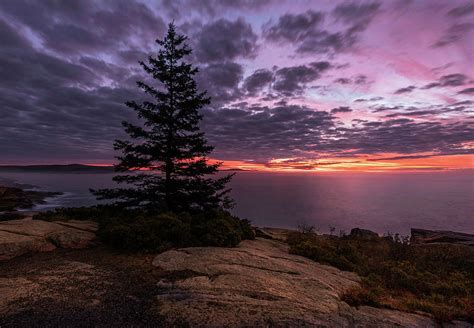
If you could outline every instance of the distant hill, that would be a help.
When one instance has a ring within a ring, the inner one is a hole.
[[[0,172],[30,172],[69,173],[109,173],[114,172],[114,168],[111,166],[98,166],[78,164],[67,164],[65,165],[0,165]],[[250,172],[255,170],[251,170],[236,168],[220,169],[219,171],[235,171]]]
[[[97,166],[78,164],[69,164],[65,165],[0,165],[0,172],[58,172],[69,173],[67,172],[76,173],[109,173],[114,171],[113,166]]]

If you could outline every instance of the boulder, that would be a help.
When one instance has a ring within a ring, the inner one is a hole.
[[[349,237],[357,239],[371,240],[375,240],[379,238],[379,235],[376,233],[370,230],[358,228],[353,228],[350,233],[349,236]]]
[[[289,233],[290,233],[295,230],[293,230],[281,228],[275,228],[265,227],[261,228],[256,226],[255,231],[256,238],[257,237],[268,239],[272,239],[282,241],[286,241]]]
[[[62,193],[52,192],[36,191],[24,190],[20,188],[14,187],[10,187],[0,186],[0,211],[10,211],[15,210],[21,208],[32,208],[35,204],[39,204],[44,203],[45,198],[57,196]]]
[[[270,235],[272,234],[267,233],[263,228],[259,228],[257,226],[254,230],[256,238],[257,237],[267,239],[275,239]]]
[[[448,231],[436,231],[421,229],[417,229],[411,228],[411,243],[416,244],[424,244],[441,243],[458,244],[470,246],[474,246],[474,235],[472,234],[463,233]]]
[[[159,282],[159,310],[168,325],[189,325],[195,327],[261,327],[265,326],[292,327],[434,327],[435,323],[429,317],[417,314],[412,314],[391,310],[366,307],[354,308],[340,300],[340,295],[350,288],[358,285],[360,278],[354,273],[341,271],[333,267],[320,264],[299,256],[289,254],[287,244],[274,240],[258,238],[252,241],[243,241],[237,248],[187,248],[168,251],[157,256],[153,261],[153,265],[168,272],[167,277]]]
[[[28,208],[33,206],[34,204],[31,199],[28,198],[26,194],[22,189],[18,188],[8,187],[4,187],[0,186],[0,211],[7,211],[14,210],[17,208]]]
[[[96,236],[94,232],[97,230],[97,224],[90,221],[67,221],[59,223],[34,220],[30,218],[15,220],[0,222],[0,260],[9,259],[24,254],[34,252],[51,251],[57,247],[62,248],[83,248],[92,244]]]

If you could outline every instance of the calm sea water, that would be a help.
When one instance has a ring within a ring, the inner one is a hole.
[[[474,233],[474,174],[465,172],[431,173],[333,173],[313,174],[238,172],[232,182],[232,197],[237,201],[233,212],[243,218],[250,219],[255,225],[294,228],[299,224],[304,223],[313,225],[325,232],[331,227],[348,232],[353,227],[367,228],[381,233],[392,232],[408,234],[411,227],[431,229],[452,230],[470,233]],[[35,185],[44,190],[65,192],[62,196],[49,200],[47,205],[39,205],[38,210],[43,210],[61,206],[80,206],[96,204],[94,197],[88,192],[89,188],[113,187],[112,174],[1,173],[0,177]]]

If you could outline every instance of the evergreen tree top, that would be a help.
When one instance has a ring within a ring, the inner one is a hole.
[[[231,180],[231,175],[213,179],[208,176],[216,173],[221,163],[209,164],[207,157],[214,148],[207,143],[203,132],[199,130],[199,123],[202,117],[199,111],[210,102],[210,98],[203,92],[198,91],[194,76],[199,70],[184,59],[193,52],[186,43],[187,37],[177,33],[174,23],[170,23],[166,36],[161,40],[156,41],[160,47],[156,56],[149,56],[147,63],[139,62],[143,68],[157,83],[152,85],[141,81],[137,82],[138,87],[152,97],[153,101],[130,101],[125,104],[135,111],[143,124],[137,125],[123,121],[123,125],[130,138],[126,140],[116,140],[115,149],[121,151],[122,155],[118,157],[119,163],[115,166],[117,171],[124,173],[113,178],[117,183],[127,183],[127,188],[95,191],[100,199],[118,199],[120,204],[124,206],[151,208],[157,210],[191,210],[213,208],[230,205],[230,200],[227,195],[229,190],[224,187]],[[158,172],[158,174],[130,174],[130,171],[138,168]]]

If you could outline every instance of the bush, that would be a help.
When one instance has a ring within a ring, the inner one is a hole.
[[[255,238],[254,233],[249,221],[240,219],[223,210],[216,210],[191,215],[187,213],[164,213],[156,214],[139,211],[122,210],[112,207],[103,206],[88,208],[65,208],[38,214],[32,218],[37,219],[51,221],[76,219],[74,220],[93,220],[99,223],[98,235],[103,242],[116,248],[133,251],[162,251],[174,247],[208,246],[235,247],[242,240]]]
[[[370,290],[360,287],[353,287],[347,291],[341,296],[341,300],[347,303],[352,306],[356,306],[357,307],[363,305],[378,307],[381,305],[379,301],[379,296],[374,290]]]
[[[321,236],[314,233],[302,233],[294,232],[289,235],[287,240],[290,246],[290,252],[345,270],[356,272],[362,277],[361,286],[347,291],[341,298],[349,304],[356,306],[363,305],[387,307],[405,311],[422,311],[430,313],[440,321],[456,319],[474,322],[474,302],[471,297],[474,293],[474,254],[469,247],[460,245],[410,245],[407,238],[402,238],[397,235],[371,239],[346,236],[337,237],[331,236]]]
[[[6,212],[8,213],[4,213],[0,214],[0,222],[2,221],[6,221],[22,219],[26,216],[25,215],[20,213],[14,212]]]
[[[142,216],[134,217],[133,220],[110,220],[100,226],[99,233],[99,237],[106,243],[120,249],[124,249],[134,251],[142,250],[155,251],[162,251],[172,247],[185,245],[190,242],[191,238],[190,231],[190,226],[172,214],[163,214],[155,216]]]
[[[224,247],[228,246],[233,247],[237,245],[241,240],[242,232],[241,234],[239,223],[217,216],[216,216],[202,220],[197,220],[193,226],[193,234],[199,239],[199,243],[205,246],[217,246]]]
[[[240,227],[241,236],[242,240],[254,240],[255,238],[255,232],[252,226],[250,221],[246,219],[239,219],[236,217],[235,216],[235,220],[238,220]]]
[[[355,267],[355,264],[360,262],[360,257],[356,248],[348,242],[334,243],[331,237],[319,238],[316,237],[317,235],[313,233],[293,233],[288,236],[288,241],[290,245],[290,253],[304,256],[318,262],[334,266],[345,271],[354,271]],[[303,241],[298,242],[299,238]]]
[[[93,207],[65,208],[57,208],[57,209],[39,213],[33,216],[34,220],[52,221],[75,220],[92,220],[100,223],[105,220],[109,220],[111,218],[120,218],[133,217],[138,215],[142,212],[137,211],[125,210],[110,206],[95,206]]]

